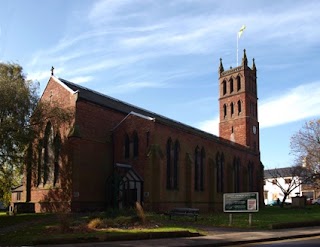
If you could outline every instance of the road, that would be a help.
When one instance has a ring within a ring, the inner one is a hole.
[[[304,246],[311,247],[319,247],[320,245],[320,236],[315,236],[317,237],[300,238],[296,239],[290,239],[278,241],[274,241],[257,243],[248,244],[240,245],[236,245],[239,247],[262,247],[266,246],[270,247],[282,247],[295,246],[299,247],[301,246],[306,247]]]

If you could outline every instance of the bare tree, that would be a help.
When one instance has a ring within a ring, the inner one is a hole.
[[[297,188],[303,184],[308,183],[310,180],[310,175],[309,175],[307,170],[301,166],[294,166],[292,167],[282,168],[278,168],[267,170],[265,172],[265,178],[268,182],[272,183],[278,187],[281,191],[283,194],[283,198],[280,205],[282,208],[284,205],[286,200],[291,193]]]
[[[316,120],[313,120],[305,123],[301,129],[291,137],[291,152],[296,158],[296,165],[304,167],[307,170],[310,177],[310,183],[316,188],[320,188],[320,119]]]

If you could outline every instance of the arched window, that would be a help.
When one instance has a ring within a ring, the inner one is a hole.
[[[223,93],[223,95],[225,95],[227,91],[226,89],[227,87],[225,79],[222,83]]]
[[[237,81],[237,90],[238,92],[241,88],[241,79],[239,75],[238,75],[236,79]]]
[[[204,177],[205,161],[205,151],[203,147],[201,150],[200,168],[200,179],[199,177],[200,183],[200,191],[204,191]]]
[[[42,157],[43,161],[43,183],[44,185],[48,182],[52,181],[52,176],[54,164],[54,144],[53,146],[54,139],[54,135],[52,126],[50,122],[48,122],[46,126],[45,133],[43,141]]]
[[[216,156],[217,171],[217,175],[216,179],[217,183],[217,191],[218,193],[222,193],[224,188],[224,170],[223,172],[224,166],[224,157],[223,152],[220,156],[219,151]]]
[[[171,165],[172,167],[171,160],[172,155],[171,157],[172,141],[170,137],[167,142],[166,148],[167,164],[167,179],[166,183],[167,189],[171,189]]]
[[[139,149],[139,141],[138,136],[136,132],[134,132],[133,135],[133,156],[134,158],[138,157]]]
[[[227,115],[227,106],[225,103],[223,106],[224,115],[224,119]]]
[[[248,164],[248,188],[249,186],[248,191],[250,192],[254,190],[253,177],[254,170],[253,169],[253,164],[254,163],[250,162]]]
[[[237,103],[238,110],[238,114],[242,113],[241,112],[241,102],[240,99]]]
[[[194,164],[195,166],[194,167],[195,171],[194,176],[194,188],[197,192],[200,188],[199,184],[200,180],[199,182],[200,168],[200,156],[199,147],[197,146],[195,150],[194,159],[195,164]]]
[[[234,86],[232,77],[229,82],[230,84],[230,92],[231,94],[234,90]]]
[[[174,150],[174,162],[173,166],[174,164],[173,175],[173,187],[174,189],[178,189],[178,171],[179,157],[180,145],[178,141],[178,140],[175,141]]]
[[[167,189],[178,189],[178,179],[179,163],[179,159],[180,145],[178,140],[177,140],[173,143],[170,137],[167,142],[166,152],[167,154],[167,182],[166,180],[167,185]]]
[[[233,101],[230,105],[231,113],[231,117],[234,113],[234,105]]]
[[[38,144],[37,150],[38,155],[37,166],[38,164],[37,173],[37,186],[39,186],[42,180],[41,181],[42,177],[43,161],[43,151],[42,153],[43,147],[43,140],[41,139]]]
[[[130,140],[128,134],[125,134],[124,141],[124,150],[125,148],[124,153],[124,155],[127,160],[130,156]]]
[[[59,162],[61,150],[61,139],[59,134],[56,134],[54,141],[54,177],[53,184],[54,186],[58,183],[60,175],[60,167]]]
[[[233,173],[234,187],[234,191],[235,193],[240,192],[240,158],[234,158],[233,165]]]

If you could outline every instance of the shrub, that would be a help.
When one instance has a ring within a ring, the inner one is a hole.
[[[99,229],[104,227],[104,223],[102,219],[98,218],[97,218],[90,220],[90,222],[88,224],[88,228],[93,229]]]
[[[142,224],[145,224],[146,222],[146,217],[143,209],[140,203],[138,202],[137,201],[135,205],[136,207],[136,211],[137,215],[139,218]]]

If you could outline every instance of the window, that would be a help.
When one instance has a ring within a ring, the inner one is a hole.
[[[136,132],[134,132],[133,135],[133,156],[134,158],[138,157],[139,149],[139,141],[138,136]]]
[[[59,134],[57,134],[54,140],[54,177],[53,184],[56,185],[56,184],[59,180],[60,172],[60,168],[59,163],[61,148],[61,139]]]
[[[125,152],[125,155],[124,155],[127,160],[130,156],[130,140],[128,135],[126,133],[124,140],[125,144],[124,146],[125,150],[124,154]]]
[[[240,76],[237,76],[236,81],[237,79],[237,90],[238,92],[241,88],[241,80]]]
[[[254,175],[253,177],[254,172],[253,167],[253,163],[251,162],[249,162],[248,167],[248,177],[249,191],[253,191],[254,189],[253,179]]]
[[[167,154],[167,182],[166,180],[167,189],[178,189],[178,177],[179,163],[179,159],[180,145],[178,140],[176,140],[173,145],[173,143],[171,139],[170,137],[167,142],[166,152]]]
[[[199,189],[199,178],[200,162],[200,158],[199,147],[196,147],[194,157],[195,165],[194,163],[195,167],[194,165],[195,170],[194,177],[194,188],[197,192]]]
[[[43,151],[42,153],[43,140],[40,140],[38,146],[38,158],[37,163],[38,161],[37,167],[38,165],[37,170],[37,186],[39,186],[41,182],[42,171]]]
[[[43,184],[45,184],[50,181],[52,181],[53,177],[52,175],[54,167],[54,137],[52,125],[49,121],[46,126],[44,138],[43,142],[43,146],[42,153],[43,153],[42,157],[43,161],[42,160],[43,166]]]
[[[149,146],[150,136],[150,131],[147,131],[146,134],[146,142],[147,148]]]
[[[224,115],[224,119],[227,115],[227,106],[225,103],[223,106]]]
[[[285,180],[286,185],[287,184],[291,184],[292,180],[293,179],[287,178]]]
[[[234,191],[235,193],[240,192],[240,158],[234,158],[233,165],[233,173],[234,187]]]
[[[16,195],[16,199],[17,201],[21,201],[21,192],[17,192]]]
[[[195,190],[198,191],[204,191],[204,167],[205,161],[204,163],[205,156],[205,152],[204,148],[201,149],[201,153],[199,147],[197,146],[195,150],[195,171],[194,176]]]
[[[167,179],[166,184],[167,189],[171,189],[171,155],[172,157],[171,152],[172,141],[170,137],[167,142],[166,150],[167,162]]]
[[[234,113],[234,105],[233,101],[230,105],[231,111],[231,117]]]
[[[234,90],[233,79],[231,78],[229,82],[230,84],[230,92],[231,94]]]
[[[238,114],[242,113],[241,112],[241,102],[240,99],[237,103],[238,110]]]
[[[216,173],[217,191],[218,193],[222,193],[224,190],[223,186],[224,184],[224,173],[223,169],[224,163],[224,155],[223,153],[220,155],[219,151],[216,156],[217,173]]]
[[[226,82],[225,79],[222,83],[223,93],[224,96],[226,93]]]
[[[205,151],[203,147],[201,150],[200,168],[200,179],[199,177],[200,183],[200,191],[204,191],[204,174],[205,158]]]
[[[173,181],[173,187],[174,189],[178,189],[178,169],[179,165],[178,167],[179,157],[180,145],[178,141],[178,140],[175,141],[174,152],[174,158]]]

